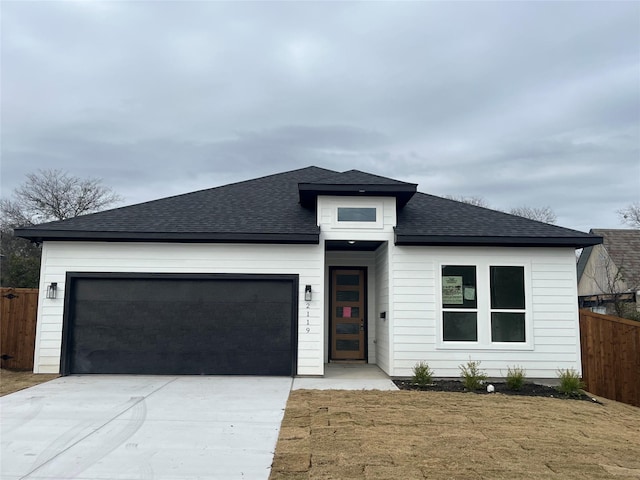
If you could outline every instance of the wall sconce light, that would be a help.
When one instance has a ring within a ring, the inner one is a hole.
[[[311,285],[306,285],[305,288],[305,292],[304,297],[305,301],[311,301],[312,299],[312,294]]]
[[[46,298],[49,299],[56,299],[57,297],[57,284],[56,282],[52,282],[47,288],[46,294]]]

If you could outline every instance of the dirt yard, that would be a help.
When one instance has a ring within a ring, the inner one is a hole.
[[[60,376],[56,374],[34,374],[30,372],[16,372],[3,369],[0,372],[0,396],[6,395],[53,379]]]
[[[270,480],[327,479],[510,479],[640,479],[640,409],[600,398],[604,405],[582,401],[549,398],[438,392],[322,391],[300,390],[291,392],[285,413],[271,473]]]

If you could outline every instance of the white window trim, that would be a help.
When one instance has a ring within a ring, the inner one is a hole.
[[[491,259],[481,259],[471,260],[467,258],[455,258],[448,261],[439,261],[436,279],[436,350],[469,350],[478,351],[483,350],[492,351],[496,350],[507,351],[529,351],[534,350],[534,335],[532,307],[531,268],[529,263],[523,262],[510,262],[501,260],[495,261]],[[446,311],[477,311],[477,326],[478,340],[474,342],[448,341],[443,341],[443,316],[442,297],[442,268],[446,265],[476,266],[476,287],[477,309],[463,309],[447,308]],[[503,309],[491,309],[490,288],[490,270],[491,266],[503,266],[524,267],[525,310],[504,310],[510,312],[525,312],[525,342],[491,342],[491,311],[502,311]]]
[[[383,202],[379,201],[371,202],[372,201],[362,202],[356,202],[343,201],[334,203],[332,210],[332,229],[384,229],[384,217]],[[338,221],[338,208],[374,208],[376,211],[376,222],[370,222]]]

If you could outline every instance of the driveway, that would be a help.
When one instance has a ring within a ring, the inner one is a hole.
[[[268,479],[280,425],[292,383],[289,377],[153,376],[73,376],[61,378],[0,398],[1,476],[2,480],[27,479],[181,479]]]

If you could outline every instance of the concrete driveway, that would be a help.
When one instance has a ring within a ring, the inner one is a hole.
[[[286,403],[292,384],[292,378],[272,377],[181,376],[176,377],[138,376],[74,376],[61,378],[0,398],[1,476],[2,480],[27,479],[168,479],[267,479]]]

